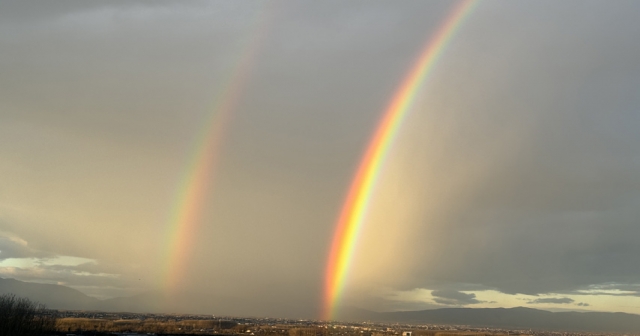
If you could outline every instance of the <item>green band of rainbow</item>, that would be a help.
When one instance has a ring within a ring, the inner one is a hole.
[[[363,157],[353,180],[346,200],[337,223],[325,273],[325,291],[323,313],[323,318],[329,320],[334,317],[337,304],[342,294],[351,262],[353,258],[358,236],[362,229],[368,205],[372,197],[375,184],[384,162],[401,125],[414,101],[417,93],[455,33],[474,6],[476,0],[464,0],[456,6],[433,37],[429,41],[415,64],[404,80],[384,113]]]

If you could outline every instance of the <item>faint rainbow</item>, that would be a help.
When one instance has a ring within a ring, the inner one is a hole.
[[[212,186],[217,161],[225,133],[230,123],[231,115],[238,103],[263,41],[267,22],[264,13],[265,9],[260,9],[250,37],[247,42],[234,67],[230,69],[225,86],[218,94],[214,101],[214,106],[202,122],[201,130],[194,140],[194,144],[184,173],[178,185],[174,202],[170,215],[163,260],[163,275],[160,280],[163,288],[172,291],[176,290],[188,266],[191,251],[198,225],[200,221],[206,196]]]
[[[375,185],[386,157],[399,130],[421,86],[429,76],[439,58],[463,21],[472,11],[477,0],[464,0],[457,4],[432,38],[430,39],[394,96],[384,113],[361,161],[350,188],[337,223],[325,273],[323,318],[328,321],[335,316],[337,304],[342,294],[346,281],[348,271],[353,258],[358,237],[362,229],[367,209],[372,197]]]

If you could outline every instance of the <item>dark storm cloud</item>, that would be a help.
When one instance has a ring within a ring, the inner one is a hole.
[[[481,303],[482,301],[477,300],[475,294],[471,293],[465,293],[454,290],[448,289],[443,290],[435,290],[431,292],[432,297],[433,295],[435,303],[450,305],[464,305]]]
[[[566,298],[541,298],[533,300],[528,301],[529,304],[542,304],[546,303],[557,304],[567,304],[572,303],[575,301],[573,299],[564,297]],[[583,305],[580,302],[579,306]]]
[[[637,66],[640,47],[634,40],[640,29],[633,18],[640,10],[636,4],[631,3],[615,8],[592,3],[582,9],[560,4],[551,15],[539,3],[520,6],[500,6],[501,23],[488,21],[499,8],[490,4],[479,7],[472,28],[460,35],[467,50],[477,50],[476,67],[455,58],[464,57],[452,53],[450,62],[466,67],[466,73],[451,67],[452,73],[473,84],[467,89],[458,86],[454,95],[442,89],[441,97],[465,97],[468,102],[463,103],[451,98],[450,105],[464,106],[450,112],[449,122],[440,126],[453,128],[451,139],[439,139],[440,144],[459,157],[468,157],[467,168],[479,170],[477,180],[458,188],[451,206],[453,210],[424,225],[423,241],[416,246],[424,246],[421,273],[405,287],[432,288],[440,282],[470,282],[508,293],[538,294],[577,289],[587,285],[611,282],[634,284],[640,283],[640,274],[635,266],[640,247],[635,241],[640,231],[637,221],[640,198],[640,156],[638,131],[640,100],[634,92],[640,81],[640,70]],[[444,157],[424,164],[455,167],[458,162]],[[604,13],[594,23],[591,11],[599,8]],[[456,79],[445,79],[440,84],[455,83]]]
[[[170,212],[200,129],[233,78],[239,62],[259,31],[257,54],[247,70],[247,80],[226,132],[211,192],[185,264],[184,280],[194,292],[218,295],[239,314],[314,316],[320,300],[324,268],[334,223],[357,163],[379,116],[418,53],[452,7],[449,2],[187,2],[44,2],[38,6],[20,0],[0,3],[0,101],[0,177],[0,208],[12,219],[1,226],[29,242],[29,247],[0,239],[0,256],[74,255],[98,261],[76,266],[41,266],[41,275],[31,270],[8,270],[34,281],[50,280],[90,290],[97,295],[155,288],[163,276]],[[600,293],[636,296],[640,275],[637,267],[640,203],[639,68],[639,6],[636,2],[500,3],[480,2],[441,59],[420,99],[434,111],[414,111],[400,133],[417,135],[397,144],[393,151],[407,151],[411,169],[402,172],[412,186],[439,185],[415,203],[436,213],[411,230],[407,249],[390,251],[402,270],[363,280],[393,289],[429,288],[437,303],[455,305],[477,304],[481,301],[463,291],[491,289],[509,293]],[[381,302],[374,291],[363,291],[368,308],[430,307],[423,303]],[[588,286],[608,283],[623,284],[600,289]]]

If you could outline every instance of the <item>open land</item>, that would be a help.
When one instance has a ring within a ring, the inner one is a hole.
[[[280,336],[472,336],[499,336],[522,335],[540,336],[623,335],[614,333],[596,333],[537,330],[514,330],[495,328],[482,328],[462,325],[402,324],[397,323],[347,322],[333,322],[295,319],[238,317],[203,315],[151,314],[73,311],[62,311],[59,316],[56,327],[57,333],[61,335],[227,335],[242,335],[255,336],[259,335]]]

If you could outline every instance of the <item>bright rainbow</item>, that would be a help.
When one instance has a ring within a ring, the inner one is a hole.
[[[349,268],[353,258],[359,234],[362,229],[367,209],[372,197],[375,184],[382,169],[383,164],[401,125],[412,105],[419,90],[429,75],[451,39],[464,20],[474,7],[476,0],[464,0],[456,6],[436,33],[429,41],[415,64],[402,83],[383,115],[362,159],[343,206],[336,228],[328,260],[325,276],[325,291],[323,313],[323,318],[328,321],[334,317],[337,304],[344,288]]]
[[[203,123],[202,131],[194,140],[195,145],[192,151],[187,168],[178,186],[174,206],[171,211],[163,259],[163,275],[160,280],[162,288],[174,292],[179,286],[188,264],[191,249],[197,230],[206,196],[211,187],[217,160],[224,136],[233,112],[238,102],[254,63],[263,39],[266,30],[264,26],[266,19],[262,16],[252,30],[253,34],[235,67],[230,70],[226,86],[221,90],[215,100],[215,105]]]

